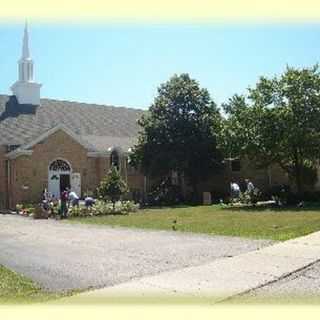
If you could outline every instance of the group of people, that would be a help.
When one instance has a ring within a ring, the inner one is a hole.
[[[42,199],[42,203],[43,209],[49,211],[50,209],[52,214],[56,209],[60,215],[61,219],[66,218],[67,218],[68,212],[68,208],[71,206],[79,206],[80,197],[73,191],[69,190],[71,189],[66,188],[62,193],[61,191],[60,202],[60,209],[59,206],[59,200],[55,195],[51,195],[46,189],[43,192]]]
[[[234,180],[232,180],[230,184],[231,196],[231,198],[232,202],[240,198],[241,193],[241,189],[238,183]],[[252,195],[255,189],[254,185],[253,184],[249,179],[245,179],[246,187],[245,193],[246,192],[250,195]]]

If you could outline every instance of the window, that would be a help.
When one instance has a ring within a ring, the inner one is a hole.
[[[232,172],[239,172],[241,170],[241,166],[240,159],[234,159],[236,160],[232,160],[231,163],[231,168]]]
[[[71,169],[68,163],[62,160],[56,160],[52,162],[49,168],[49,170],[54,171],[70,171]]]
[[[20,146],[18,145],[8,145],[7,148],[7,152],[10,152],[18,148]]]

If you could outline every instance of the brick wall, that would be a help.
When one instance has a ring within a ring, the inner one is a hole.
[[[6,161],[5,157],[6,151],[6,146],[0,146],[0,208],[4,208],[6,205],[7,189],[6,170]]]
[[[92,171],[94,171],[94,161],[87,157],[87,150],[63,131],[58,131],[50,136],[42,142],[33,147],[33,152],[31,156],[21,156],[12,160],[12,176],[13,184],[11,190],[12,199],[11,206],[21,202],[36,202],[40,200],[43,189],[48,187],[48,168],[51,162],[58,158],[65,159],[71,164],[73,172],[79,172],[81,175],[82,190],[86,190],[90,184],[96,182],[95,177],[92,177]],[[27,186],[29,189],[23,189],[23,186]]]
[[[10,161],[11,170],[10,193],[10,207],[14,208],[17,203],[38,202],[41,198],[42,190],[48,187],[48,167],[52,161],[59,158],[67,160],[71,165],[73,172],[81,173],[81,183],[82,195],[88,192],[94,192],[99,183],[110,169],[110,159],[107,157],[102,158],[88,157],[86,149],[63,131],[62,130],[53,134],[43,141],[33,147],[33,152],[31,156],[21,156]],[[199,187],[199,191],[210,191],[214,193],[229,193],[231,178],[243,185],[245,177],[251,179],[255,186],[264,191],[271,186],[282,183],[288,183],[288,179],[284,172],[279,168],[275,166],[269,170],[265,169],[257,170],[250,161],[242,160],[240,170],[232,172],[230,162],[226,162],[224,169],[211,176],[204,182],[200,183]],[[132,196],[133,193],[143,195],[145,183],[145,179],[143,175],[129,166],[125,157],[121,157],[121,173],[124,179],[126,180]],[[0,146],[0,207],[5,205],[6,189],[6,179],[5,158],[6,148]],[[147,181],[147,187],[151,185],[153,181]]]
[[[239,183],[240,187],[245,188],[245,180],[246,178],[252,181],[255,186],[261,190],[264,191],[268,190],[271,186],[282,184],[289,184],[288,178],[286,174],[280,167],[275,165],[268,169],[257,169],[252,162],[244,159],[240,162],[240,171],[232,171],[231,163],[230,161],[226,161],[224,168],[221,172],[218,172],[210,177],[207,181],[200,184],[199,188],[202,192],[205,191],[210,191],[214,193],[226,193],[230,192],[230,185],[231,179]]]
[[[43,189],[48,187],[48,168],[52,161],[59,158],[69,161],[73,172],[81,173],[81,182],[82,196],[88,192],[94,192],[101,180],[110,169],[110,158],[102,158],[88,157],[86,149],[63,131],[62,130],[53,134],[43,141],[33,147],[33,152],[31,156],[20,156],[15,159],[11,160],[12,185],[10,191],[11,198],[10,207],[14,208],[17,203],[32,203],[40,201]],[[143,192],[143,176],[139,173],[128,176],[128,182],[129,188],[140,188]],[[125,159],[121,159],[121,171],[123,176],[127,181],[126,172],[127,174]],[[0,190],[2,188],[0,183]]]

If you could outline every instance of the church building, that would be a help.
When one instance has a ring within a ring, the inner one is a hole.
[[[18,64],[18,79],[11,87],[12,95],[0,95],[0,208],[14,208],[17,203],[31,203],[38,202],[44,189],[47,188],[50,193],[58,197],[64,188],[69,187],[81,195],[93,192],[112,164],[116,165],[128,185],[133,196],[140,197],[146,187],[146,178],[129,165],[128,157],[137,137],[138,129],[137,121],[145,111],[130,108],[107,106],[49,99],[41,99],[41,84],[36,82],[34,78],[34,64],[29,51],[28,29],[26,24],[24,32],[22,54]]]
[[[11,87],[12,95],[0,95],[0,208],[13,208],[19,203],[35,203],[40,201],[43,190],[47,189],[51,194],[59,198],[62,190],[68,187],[81,196],[93,193],[112,165],[117,166],[123,178],[127,182],[130,192],[130,197],[138,201],[146,194],[152,182],[140,172],[130,165],[129,159],[131,150],[136,141],[139,129],[137,121],[145,111],[131,108],[117,107],[40,98],[41,84],[36,82],[34,78],[34,64],[29,51],[28,29],[26,24],[23,39],[22,54],[18,64],[18,79]],[[242,181],[246,178],[251,179],[255,185],[264,190],[280,183],[288,184],[288,177],[278,168],[267,168],[257,170],[250,162],[237,159],[230,159],[225,161],[225,169],[199,184],[198,191],[210,191],[215,198],[222,194],[228,194],[231,180]],[[187,187],[182,183],[184,191]]]

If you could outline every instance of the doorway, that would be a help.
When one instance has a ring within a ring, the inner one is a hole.
[[[66,188],[70,189],[70,174],[60,174],[60,195],[65,189],[66,191]]]
[[[60,198],[61,192],[66,188],[70,188],[70,176],[72,171],[71,168],[70,164],[66,161],[61,159],[57,159],[52,162],[49,167],[48,176],[48,192],[53,196],[57,198]]]

